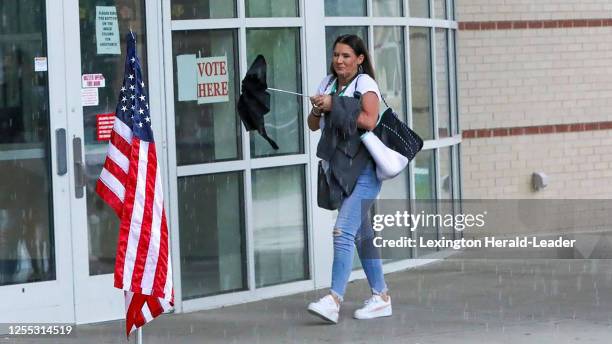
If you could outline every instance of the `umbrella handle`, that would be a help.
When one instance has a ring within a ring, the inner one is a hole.
[[[310,96],[299,93],[283,90],[272,88],[268,88],[268,90],[279,92],[291,94],[300,96],[304,97],[309,98],[309,97]]]

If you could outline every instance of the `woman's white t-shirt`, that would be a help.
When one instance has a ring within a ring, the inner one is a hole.
[[[382,100],[380,92],[377,84],[375,80],[367,74],[361,74],[352,80],[352,81],[346,88],[343,94],[343,96],[353,97],[356,90],[360,92],[362,95],[368,92],[375,92],[380,102]],[[331,94],[333,88],[335,83],[337,82],[332,74],[325,77],[321,82],[317,90],[317,95],[326,94]]]
[[[363,95],[368,92],[375,92],[380,102],[382,99],[377,83],[372,77],[367,74],[360,74],[352,80],[350,84],[346,88],[342,96],[353,97],[356,90],[358,91]],[[317,90],[317,95],[327,94],[331,94],[335,83],[337,83],[333,74],[329,74],[321,82]],[[324,127],[324,121],[322,117],[319,121],[320,127],[322,130]]]

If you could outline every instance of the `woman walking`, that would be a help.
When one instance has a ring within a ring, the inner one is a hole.
[[[332,271],[332,281],[330,294],[308,305],[309,312],[329,322],[337,323],[341,306],[352,267],[355,244],[373,296],[364,302],[364,306],[353,313],[356,319],[369,319],[392,315],[391,299],[388,295],[381,260],[363,248],[366,241],[371,241],[373,235],[367,214],[362,214],[362,209],[369,209],[380,191],[381,181],[377,179],[374,162],[365,148],[359,141],[359,131],[343,128],[357,137],[358,152],[348,153],[349,165],[345,165],[343,169],[333,166],[337,158],[347,159],[346,153],[352,149],[350,144],[343,146],[341,142],[346,136],[327,138],[337,130],[324,131],[317,152],[317,157],[334,156],[328,161],[324,161],[327,182],[333,184],[332,178],[337,178],[336,184],[342,191],[338,216],[333,231],[334,253]],[[363,41],[356,35],[344,35],[337,38],[333,46],[333,56],[329,75],[322,80],[316,95],[310,98],[313,107],[308,117],[308,125],[311,130],[315,131],[336,123],[351,123],[351,117],[359,130],[372,130],[377,124],[381,96],[375,78],[371,59]],[[355,111],[351,111],[347,99],[338,97],[360,98]],[[343,154],[338,154],[332,146],[333,153],[325,154],[332,144],[342,148]],[[340,169],[344,173],[338,176]],[[358,156],[364,157],[361,161]]]

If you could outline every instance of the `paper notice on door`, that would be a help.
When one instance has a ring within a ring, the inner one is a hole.
[[[104,74],[83,74],[82,77],[82,88],[88,88],[97,87],[95,88],[105,87],[105,79],[103,75]]]
[[[47,58],[45,57],[35,57],[34,60],[34,68],[35,72],[43,72],[48,70],[47,63]]]
[[[197,100],[197,79],[196,58],[196,54],[191,55],[180,55],[176,57],[177,63],[178,98],[179,101],[193,101]]]
[[[82,88],[81,91],[81,96],[82,106],[98,106],[99,104],[99,97],[98,88]]]
[[[229,102],[228,87],[228,79],[227,56],[218,56],[214,57],[196,58],[197,72],[197,104],[203,104],[225,102]]]
[[[108,54],[121,55],[120,46],[120,40],[118,27],[116,6],[96,6],[96,31],[97,55]]]

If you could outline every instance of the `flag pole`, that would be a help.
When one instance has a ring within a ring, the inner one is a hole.
[[[139,327],[137,330],[137,334],[135,335],[137,335],[136,344],[142,344],[142,327]]]

